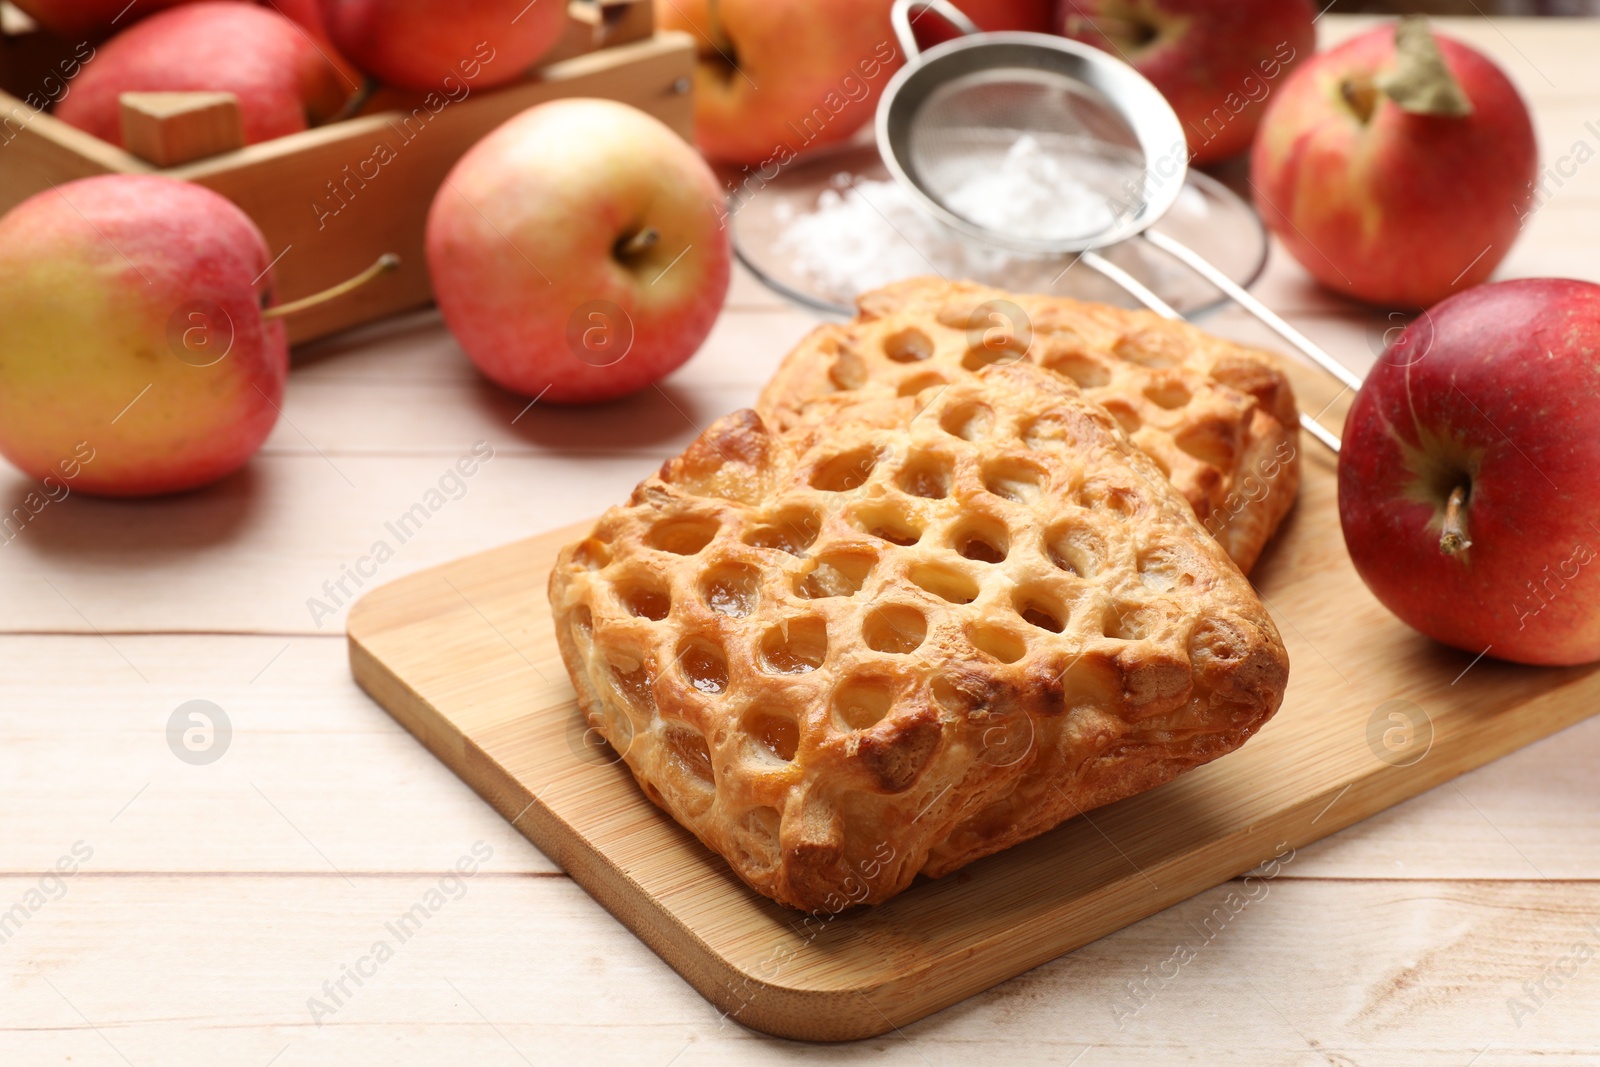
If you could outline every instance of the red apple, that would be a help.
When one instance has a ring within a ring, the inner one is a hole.
[[[1184,126],[1193,163],[1208,164],[1247,150],[1263,115],[1263,102],[1277,91],[1287,71],[1314,52],[1317,9],[1312,0],[1061,0],[1060,25],[1063,35],[1100,47],[1130,62],[1164,94]]]
[[[533,107],[492,132],[460,160],[440,190],[427,219],[426,246],[436,297],[447,324],[470,358],[494,381],[517,392],[557,402],[593,402],[618,397],[652,384],[689,358],[701,345],[722,307],[730,280],[731,244],[721,224],[722,193],[703,159],[666,126],[642,112],[610,100],[568,99]]]
[[[515,81],[556,44],[567,27],[567,4],[560,0],[321,0],[324,21],[334,45],[360,68],[391,86],[422,91],[449,88],[462,77],[483,88]]]
[[[1405,330],[1369,376],[1347,420],[1339,466],[1339,503],[1345,539],[1356,568],[1375,595],[1410,626],[1459,649],[1524,663],[1562,665],[1600,660],[1600,436],[1600,286],[1579,281],[1532,278],[1479,287],[1453,296],[1421,316]]]
[[[131,26],[135,22],[155,12],[196,0],[139,0],[130,4],[129,0],[12,0],[17,6],[47,30],[71,40],[99,39]]]
[[[686,31],[694,37],[699,54],[694,79],[696,141],[707,157],[729,163],[763,167],[782,166],[803,150],[844,140],[872,118],[878,96],[903,59],[889,21],[890,0],[657,0],[656,15],[663,28]]]
[[[225,91],[237,97],[247,144],[264,141],[302,130],[337,113],[356,87],[306,34],[285,16],[249,4],[209,0],[156,14],[111,39],[83,68],[56,109],[57,117],[110,143],[122,144],[119,96],[126,91]]]
[[[66,474],[63,463],[82,462],[72,488],[107,495],[155,494],[197,487],[236,470],[257,450],[276,421],[289,364],[284,326],[261,315],[272,294],[271,254],[259,230],[237,206],[205,188],[161,177],[113,175],[70,182],[26,200],[0,220],[0,453],[34,479]]]
[[[1056,0],[953,0],[954,4],[984,31],[1021,31],[1045,33],[1054,33]],[[925,49],[959,36],[943,19],[930,12],[913,19],[918,43]]]
[[[1419,308],[1486,280],[1514,243],[1529,206],[1537,170],[1537,148],[1529,112],[1511,82],[1491,60],[1461,43],[1430,34],[1423,22],[1410,22],[1399,33],[1406,46],[1397,50],[1395,26],[1381,26],[1305,63],[1272,100],[1251,163],[1257,205],[1269,227],[1307,271],[1331,289],[1378,305]]]

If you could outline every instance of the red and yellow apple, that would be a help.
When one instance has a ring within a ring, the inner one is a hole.
[[[572,98],[533,107],[493,131],[458,162],[437,194],[427,221],[426,248],[436,297],[445,321],[467,354],[491,380],[509,389],[553,402],[578,403],[606,400],[634,392],[662,378],[697,351],[721,311],[731,277],[731,247],[721,220],[722,192],[704,160],[664,124],[640,111],[612,101]]]
[[[298,26],[279,13],[249,4],[208,0],[155,14],[109,40],[71,82],[55,113],[60,119],[113,144],[122,144],[120,94],[129,91],[218,91],[236,94],[247,144],[263,141],[303,130],[336,114],[358,86]]]
[[[1130,62],[1164,94],[1184,126],[1193,163],[1206,164],[1236,155],[1249,147],[1262,118],[1264,104],[1283,81],[1285,73],[1314,52],[1316,7],[1311,0],[1060,0],[1059,27],[1063,35],[1101,48]]]
[[[1538,164],[1534,133],[1527,107],[1508,78],[1491,60],[1463,44],[1431,34],[1423,22],[1409,22],[1399,33],[1389,24],[1359,36],[1303,65],[1271,101],[1250,164],[1257,206],[1268,225],[1310,275],[1333,290],[1377,305],[1418,308],[1485,281],[1512,247],[1529,207]]]
[[[784,164],[804,150],[844,140],[872,118],[877,98],[903,59],[889,21],[890,0],[657,0],[656,15],[663,28],[685,31],[694,37],[698,52],[694,81],[696,143],[710,159],[733,164]]]
[[[106,495],[144,495],[189,489],[214,481],[246,463],[275,424],[289,366],[283,323],[263,320],[262,308],[271,302],[273,280],[267,243],[248,217],[225,198],[201,187],[161,177],[115,175],[73,181],[24,201],[0,220],[0,453],[34,479],[60,474],[62,464],[90,448],[95,459],[74,478],[74,488]]]
[[[156,12],[196,0],[137,0],[133,4],[127,0],[12,0],[18,7],[49,31],[72,40],[99,39],[119,30],[128,28],[135,22]]]
[[[1453,296],[1414,320],[1369,375],[1347,420],[1339,464],[1339,506],[1346,544],[1360,576],[1381,601],[1412,627],[1466,652],[1533,664],[1578,664],[1600,659],[1600,497],[1595,488],[1600,467],[1600,286],[1576,280],[1528,279],[1483,286]]]
[[[322,13],[329,37],[340,52],[361,69],[393,87],[422,91],[446,88],[465,77],[480,88],[514,82],[555,45],[567,27],[567,4],[562,0],[321,0]]]

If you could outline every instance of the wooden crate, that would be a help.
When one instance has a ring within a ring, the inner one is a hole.
[[[87,47],[35,31],[0,38],[0,213],[40,191],[77,178],[109,173],[161,174],[210,187],[241,206],[261,227],[275,256],[280,303],[308,295],[356,274],[386,251],[401,256],[401,268],[346,298],[293,317],[290,339],[302,342],[432,301],[423,248],[424,221],[434,194],[459,156],[491,130],[533,104],[561,97],[604,97],[636,106],[656,116],[687,138],[691,131],[694,46],[687,34],[655,33],[651,0],[572,0],[568,32],[547,61],[517,84],[464,94],[456,101],[379,91],[354,118],[165,169],[65,124],[27,102],[53,103],[61,91],[60,64]]]

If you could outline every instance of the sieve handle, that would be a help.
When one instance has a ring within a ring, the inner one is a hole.
[[[1079,256],[1083,263],[1123,289],[1150,310],[1166,318],[1180,320],[1184,317],[1132,275],[1095,252],[1088,251]],[[1336,455],[1340,452],[1342,443],[1339,437],[1328,430],[1307,413],[1301,411],[1299,419],[1302,428]],[[1162,236],[1160,241],[1154,243],[1160,248],[1166,249],[1162,242],[1169,242],[1197,259],[1207,267],[1211,265],[1186,247]],[[1223,275],[1225,286],[1220,282],[1216,284],[1232,297],[1232,290],[1239,288]],[[1314,344],[1284,323],[1286,327],[1315,349]],[[1146,231],[1145,238],[1161,237],[1152,231]],[[1246,294],[1250,303],[1259,303]],[[1341,364],[1337,364],[1347,374],[1351,374]],[[1267,314],[1277,318],[1269,309]],[[1322,357],[1331,360],[1325,352]],[[1212,275],[1202,271],[1209,279]]]
[[[1152,229],[1141,234],[1145,240],[1195,271],[1339,381],[1353,391],[1359,391],[1363,383],[1361,378],[1330,355],[1203,257],[1182,243]]]
[[[979,26],[949,0],[895,0],[891,15],[894,31],[908,59],[916,58],[921,52],[913,30],[913,11],[919,17],[931,10],[963,35],[972,35],[982,32]]]

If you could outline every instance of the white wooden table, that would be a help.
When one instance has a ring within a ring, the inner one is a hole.
[[[480,381],[431,312],[299,352],[282,423],[247,471],[210,490],[166,501],[121,503],[74,497],[49,506],[0,552],[0,1064],[629,1064],[655,1067],[773,1062],[1196,1064],[1446,1067],[1599,1063],[1600,883],[1600,721],[1592,721],[1302,851],[1262,898],[1208,940],[1198,927],[1230,889],[1226,885],[910,1027],[851,1047],[801,1047],[719,1021],[719,1014],[369,701],[349,679],[340,616],[315,620],[307,606],[480,440],[496,455],[371,581],[378,582],[599,512],[715,416],[749,402],[778,359],[814,322],[742,276],[706,350],[662,387],[605,410],[532,409]],[[1547,163],[1600,139],[1600,24],[1475,21],[1444,26],[1498,58],[1534,103]],[[1551,193],[1501,274],[1600,277],[1600,164],[1582,164]],[[1361,371],[1386,322],[1318,293],[1280,253],[1257,292]],[[167,720],[181,703],[214,701],[231,720],[232,741],[214,764],[190,766],[168,748]],[[447,881],[424,927],[378,963],[372,945],[473,849],[493,853],[470,880]],[[1196,957],[1133,1014],[1127,983],[1143,983],[1184,942]],[[11,470],[0,473],[0,511],[19,505],[31,485]],[[1263,339],[1240,314],[1208,320],[1219,333]],[[76,875],[44,877],[65,856]],[[1358,25],[1329,18],[1330,37]]]

